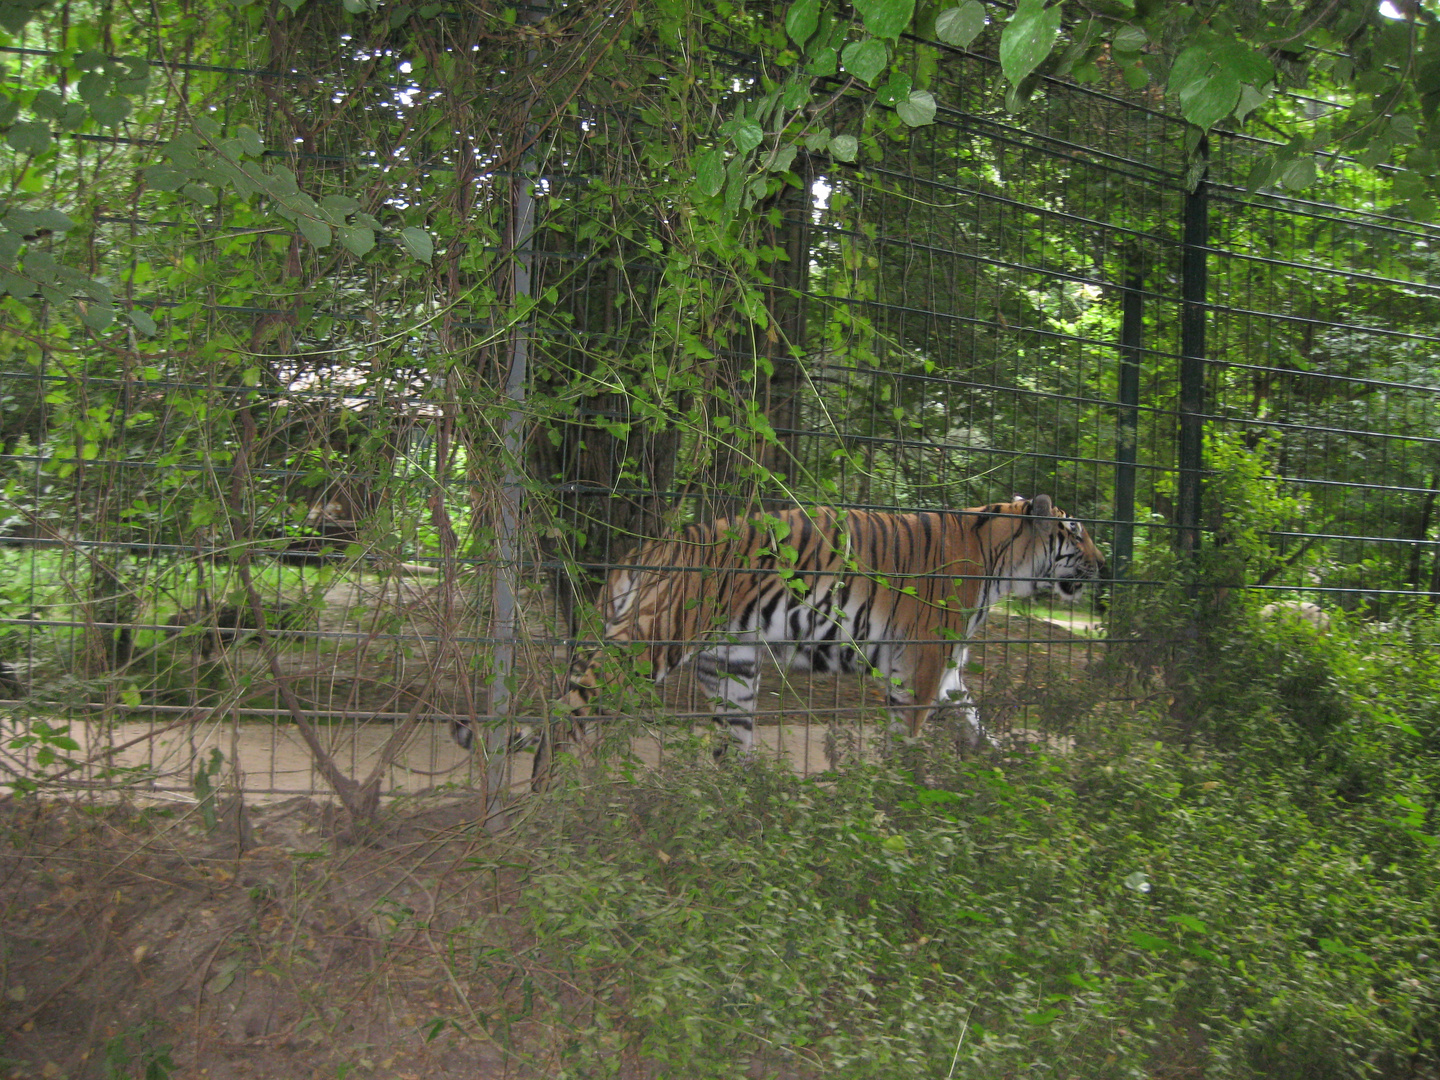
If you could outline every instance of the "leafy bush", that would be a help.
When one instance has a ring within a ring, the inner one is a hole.
[[[968,762],[927,747],[927,784],[891,765],[857,766],[823,781],[800,779],[761,762],[730,770],[686,765],[560,792],[531,839],[543,856],[521,899],[534,934],[546,1022],[564,1033],[564,1076],[607,1075],[643,1064],[658,1076],[834,1075],[846,1077],[1046,1075],[1141,1078],[1186,1069],[1217,1076],[1398,1076],[1435,1065],[1435,1001],[1425,964],[1435,954],[1433,840],[1401,802],[1383,825],[1361,820],[1339,799],[1323,803],[1289,774],[1239,766],[1225,755],[1178,752],[1144,741],[1082,758]],[[1410,813],[1411,846],[1374,845],[1372,834],[1404,826]]]

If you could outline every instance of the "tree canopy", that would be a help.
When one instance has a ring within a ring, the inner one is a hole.
[[[193,548],[197,535],[263,554],[327,504],[376,523],[366,542],[391,553],[477,553],[493,538],[500,492],[528,483],[537,496],[537,544],[570,546],[596,563],[613,556],[612,538],[770,498],[966,505],[1005,487],[1059,486],[1083,512],[1110,515],[1117,292],[1137,243],[1162,242],[1144,270],[1158,298],[1174,293],[1165,199],[1201,175],[1206,132],[1244,136],[1244,184],[1261,198],[1310,197],[1397,222],[1394,245],[1297,231],[1279,257],[1367,260],[1369,323],[1351,332],[1334,312],[1361,294],[1336,282],[1281,299],[1267,354],[1214,379],[1213,392],[1233,412],[1279,408],[1338,430],[1369,430],[1374,393],[1296,390],[1324,357],[1359,356],[1346,371],[1409,388],[1424,382],[1431,315],[1411,298],[1431,273],[1428,249],[1403,239],[1433,214],[1434,13],[1425,4],[1323,3],[964,3],[683,0],[537,6],[303,0],[221,7],[175,0],[146,7],[72,0],[0,5],[6,204],[0,220],[0,341],[8,370],[3,432],[9,515],[34,532],[62,513],[116,543]],[[1150,308],[1154,415],[1139,436],[1163,472],[1174,319]],[[1396,483],[1422,491],[1434,470],[1422,453],[1387,458]],[[1429,530],[1413,500],[1394,511],[1407,537]],[[1074,138],[1051,153],[1024,149],[1051,125]],[[1423,431],[1429,407],[1417,405],[1400,426]],[[1167,512],[1160,480],[1141,505]],[[1259,220],[1223,204],[1216,222]],[[1249,274],[1246,288],[1272,287],[1276,275]],[[1373,348],[1378,323],[1399,336]]]

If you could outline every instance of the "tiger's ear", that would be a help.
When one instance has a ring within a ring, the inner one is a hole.
[[[1039,494],[1031,501],[1027,512],[1033,516],[1049,517],[1054,516],[1054,509],[1051,497],[1045,494]]]

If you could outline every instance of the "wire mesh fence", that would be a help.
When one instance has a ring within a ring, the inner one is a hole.
[[[600,642],[603,583],[644,542],[719,520],[830,506],[850,515],[955,510],[1046,496],[1081,521],[1110,554],[1109,607],[1006,600],[977,632],[962,672],[988,735],[1000,742],[1066,744],[1135,697],[1134,682],[1099,679],[1104,661],[1150,630],[1134,619],[1178,573],[1172,552],[1237,554],[1213,584],[1358,620],[1393,620],[1411,598],[1438,594],[1434,230],[1389,212],[1345,161],[1331,161],[1303,200],[1254,175],[1257,139],[1220,133],[1198,147],[1162,102],[1113,84],[1049,83],[1018,117],[997,96],[993,27],[969,50],[909,41],[941,104],[934,123],[911,130],[837,81],[838,110],[871,135],[861,162],[802,152],[764,192],[748,233],[700,241],[681,177],[664,172],[687,136],[665,111],[671,46],[662,33],[628,43],[634,85],[600,65],[615,22],[562,7],[520,14],[522,26],[559,18],[572,37],[494,33],[480,17],[391,25],[323,9],[230,22],[215,55],[251,56],[265,36],[264,65],[148,52],[148,90],[127,91],[138,65],[96,39],[86,70],[114,97],[136,92],[135,117],[88,131],[56,114],[56,148],[9,140],[8,166],[21,184],[53,183],[91,211],[86,231],[36,218],[26,267],[76,261],[138,315],[114,326],[44,285],[10,288],[3,333],[5,551],[0,552],[0,681],[12,704],[2,762],[9,780],[195,798],[198,773],[264,796],[348,788],[355,799],[446,783],[508,783],[450,737],[456,723],[522,773],[530,756],[501,753],[515,725],[551,719],[572,659]],[[758,697],[719,708],[755,715],[757,746],[813,773],[865,747],[907,703],[864,647],[852,674],[781,629],[746,662],[760,665]],[[655,690],[640,686],[615,709],[643,759],[688,752],[715,709],[715,671],[685,667]],[[745,100],[766,76],[767,57],[715,37],[692,63],[718,99]],[[64,17],[6,45],[16,83],[78,47]],[[771,530],[744,553],[785,579],[786,537]],[[942,561],[906,580],[993,578]],[[737,579],[687,564],[725,602]],[[820,571],[799,565],[791,592],[812,597]],[[876,645],[901,651],[903,631],[878,628]],[[949,721],[962,739],[974,719],[961,707]],[[1274,559],[1251,565],[1253,533]],[[888,571],[845,563],[873,583]]]

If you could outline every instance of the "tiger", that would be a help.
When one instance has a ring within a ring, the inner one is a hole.
[[[1043,495],[960,510],[904,513],[800,507],[686,526],[678,534],[645,543],[609,574],[598,604],[604,619],[602,644],[576,653],[556,715],[566,715],[567,739],[584,737],[585,718],[600,714],[594,700],[617,678],[616,647],[655,684],[692,657],[697,680],[714,705],[717,761],[737,741],[742,755],[753,753],[755,710],[762,656],[768,651],[782,667],[815,672],[869,672],[883,681],[893,733],[915,737],[935,710],[954,701],[962,707],[977,743],[986,737],[963,677],[970,642],[997,600],[1045,591],[1072,602],[1103,575],[1105,559],[1081,524]],[[535,735],[535,786],[542,786],[555,748],[544,724]],[[456,741],[468,749],[474,731],[459,719],[452,730]]]

